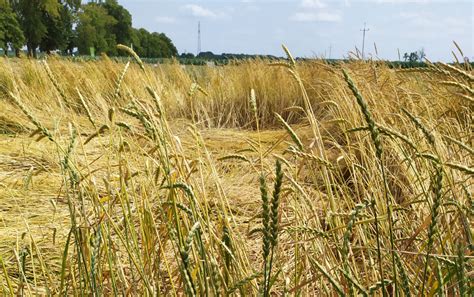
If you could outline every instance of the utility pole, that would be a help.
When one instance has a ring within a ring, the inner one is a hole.
[[[332,49],[332,44],[330,44],[329,51],[329,59],[331,59]]]
[[[370,30],[371,29],[366,28],[366,24],[364,21],[364,29],[359,30],[363,32],[362,52],[362,60],[365,60],[364,52],[365,44],[365,38],[366,32]]]
[[[201,29],[200,20],[198,23],[198,42],[197,49],[197,53],[196,57],[197,56],[201,53]]]

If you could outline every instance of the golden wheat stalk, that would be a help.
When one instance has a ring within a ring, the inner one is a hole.
[[[118,79],[116,85],[114,96],[117,98],[120,96],[120,92],[121,86],[125,77],[126,74],[130,65],[130,61],[128,61],[125,66]]]
[[[117,49],[122,50],[126,52],[134,58],[134,59],[139,65],[142,71],[145,71],[144,63],[143,62],[139,56],[137,55],[133,49],[127,46],[120,44],[118,44],[117,47]]]

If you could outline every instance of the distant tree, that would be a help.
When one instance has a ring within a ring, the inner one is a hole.
[[[45,23],[45,15],[54,18],[59,17],[61,4],[56,0],[12,0],[11,3],[14,10],[17,14],[20,24],[26,40],[28,55],[36,57],[36,51],[43,39],[48,34],[48,29]]]
[[[403,56],[405,62],[409,59],[409,55],[406,51]]]
[[[162,33],[151,33],[143,29],[132,29],[132,16],[123,6],[119,5],[117,0],[95,0],[83,5],[81,0],[0,0],[0,46],[5,47],[9,46],[19,49],[26,43],[28,55],[36,57],[38,47],[41,51],[50,52],[58,49],[64,52],[71,53],[76,46],[81,54],[89,54],[91,47],[95,48],[96,53],[104,52],[110,55],[117,55],[116,43],[128,45],[132,44],[138,54],[144,57],[173,57],[179,53],[169,37]],[[12,10],[6,9],[11,6]]]
[[[107,11],[108,15],[109,15],[116,19],[117,22],[112,26],[112,32],[115,36],[118,44],[130,45],[132,41],[132,17],[128,10],[122,6],[118,4],[117,0],[106,0],[103,6]]]
[[[182,53],[180,56],[180,58],[190,59],[194,59],[195,57],[196,56],[192,53]]]
[[[40,49],[48,53],[57,49],[64,51],[70,50],[73,46],[74,35],[73,28],[77,12],[80,6],[80,1],[59,1],[58,15],[52,15],[48,13],[43,13],[43,22],[47,29],[47,33],[40,42]]]
[[[130,43],[133,48],[138,55],[138,51],[141,50],[141,46],[138,30],[134,28],[131,29],[130,39]]]
[[[103,6],[94,3],[83,5],[82,10],[79,14],[79,22],[76,29],[77,31],[77,45],[80,54],[88,55],[91,47],[94,47],[97,53],[101,53],[104,52],[110,54],[116,52],[116,37],[113,31],[113,26],[118,22],[115,18],[109,15],[107,11]]]
[[[12,9],[9,2],[6,0],[0,0],[0,48],[4,48],[4,54],[7,55],[8,49],[9,47],[16,52],[16,55],[19,55],[19,49],[24,45],[25,39],[16,15]]]
[[[410,54],[406,53],[404,53],[403,57],[405,61],[406,62],[416,62],[421,59],[418,52],[411,52]]]
[[[198,58],[211,59],[216,59],[216,55],[212,52],[210,51],[206,51],[208,52],[202,52],[197,55]]]
[[[419,56],[417,52],[412,52],[411,54],[410,52],[409,61],[412,62],[417,62],[419,60]]]
[[[138,29],[136,29],[132,35],[136,40],[133,44],[136,52],[139,56],[146,57],[150,57],[149,54],[149,41],[151,37],[151,35],[146,29],[142,28]]]
[[[178,53],[176,48],[170,39],[163,33],[159,33],[155,32],[151,33],[145,29],[141,28],[141,29],[133,31],[132,36],[137,41],[133,42],[135,50],[139,56],[150,58],[168,58],[172,57],[177,56]]]
[[[163,33],[161,33],[160,32],[159,37],[162,41],[163,47],[164,47],[163,56],[164,57],[168,58],[177,56],[178,54],[177,48],[175,46],[170,38]]]
[[[423,62],[426,56],[426,54],[424,48],[421,48],[418,52],[418,56],[419,62]]]

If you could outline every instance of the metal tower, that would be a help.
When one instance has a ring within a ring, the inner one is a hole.
[[[363,32],[362,52],[362,60],[364,60],[365,59],[364,54],[365,42],[365,38],[366,32],[370,30],[371,29],[366,28],[366,24],[364,21],[364,29],[359,30]]]
[[[197,54],[198,56],[201,52],[201,25],[199,20],[198,25],[198,41],[197,50]]]

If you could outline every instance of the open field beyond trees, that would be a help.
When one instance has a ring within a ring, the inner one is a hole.
[[[50,57],[47,62],[31,59],[0,59],[0,295],[185,295],[234,296],[401,295],[467,296],[473,294],[473,211],[474,140],[473,136],[474,74],[469,65],[432,64],[424,69],[396,70],[375,61],[353,61],[332,65],[319,61],[296,63],[288,52],[288,59],[274,64],[264,60],[245,61],[220,67],[170,65],[143,66],[137,56],[125,65],[105,58],[97,62],[71,62]]]

